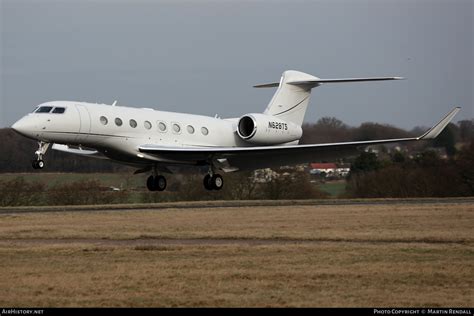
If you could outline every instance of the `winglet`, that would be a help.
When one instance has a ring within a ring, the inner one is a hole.
[[[420,140],[433,139],[437,137],[451,121],[458,112],[460,111],[461,107],[456,107],[448,113],[441,121],[431,128],[424,134],[416,139]]]

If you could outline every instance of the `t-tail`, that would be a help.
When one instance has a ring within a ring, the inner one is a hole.
[[[279,87],[264,112],[264,114],[275,116],[283,120],[297,124],[301,126],[309,103],[311,93],[311,89],[319,86],[324,83],[333,83],[354,82],[373,81],[396,80],[404,79],[401,77],[382,77],[358,78],[321,79],[312,75],[298,71],[288,70],[283,73],[279,82],[264,84],[253,86],[257,88]]]

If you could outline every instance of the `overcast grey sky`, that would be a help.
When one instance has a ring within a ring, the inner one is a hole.
[[[324,85],[314,90],[305,121],[312,122],[323,116],[334,116],[355,127],[365,121],[386,123],[405,128],[431,125],[455,105],[464,107],[456,120],[474,118],[473,84],[473,22],[474,0],[367,0],[283,1],[72,1],[0,0],[1,40],[1,70],[0,127],[9,126],[39,103],[54,100],[75,100],[111,104],[116,98],[120,105],[126,105],[225,117],[239,116],[245,113],[263,111],[273,94],[274,89],[252,89],[253,84],[278,81],[282,72],[288,69],[304,71],[322,78],[395,75],[406,77],[405,81]]]

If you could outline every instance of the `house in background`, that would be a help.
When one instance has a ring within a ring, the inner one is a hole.
[[[326,178],[346,178],[350,171],[350,164],[323,163],[310,163],[309,167],[311,175],[317,175]]]
[[[301,172],[306,172],[307,164],[298,164],[300,165],[288,166],[282,166],[276,170],[269,168],[262,169],[258,169],[253,172],[253,181],[257,183],[266,183],[270,182],[274,179],[281,177],[294,177],[296,173]]]

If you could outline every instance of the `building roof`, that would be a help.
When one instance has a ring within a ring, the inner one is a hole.
[[[311,169],[336,169],[337,167],[335,163],[311,163],[310,165]]]

